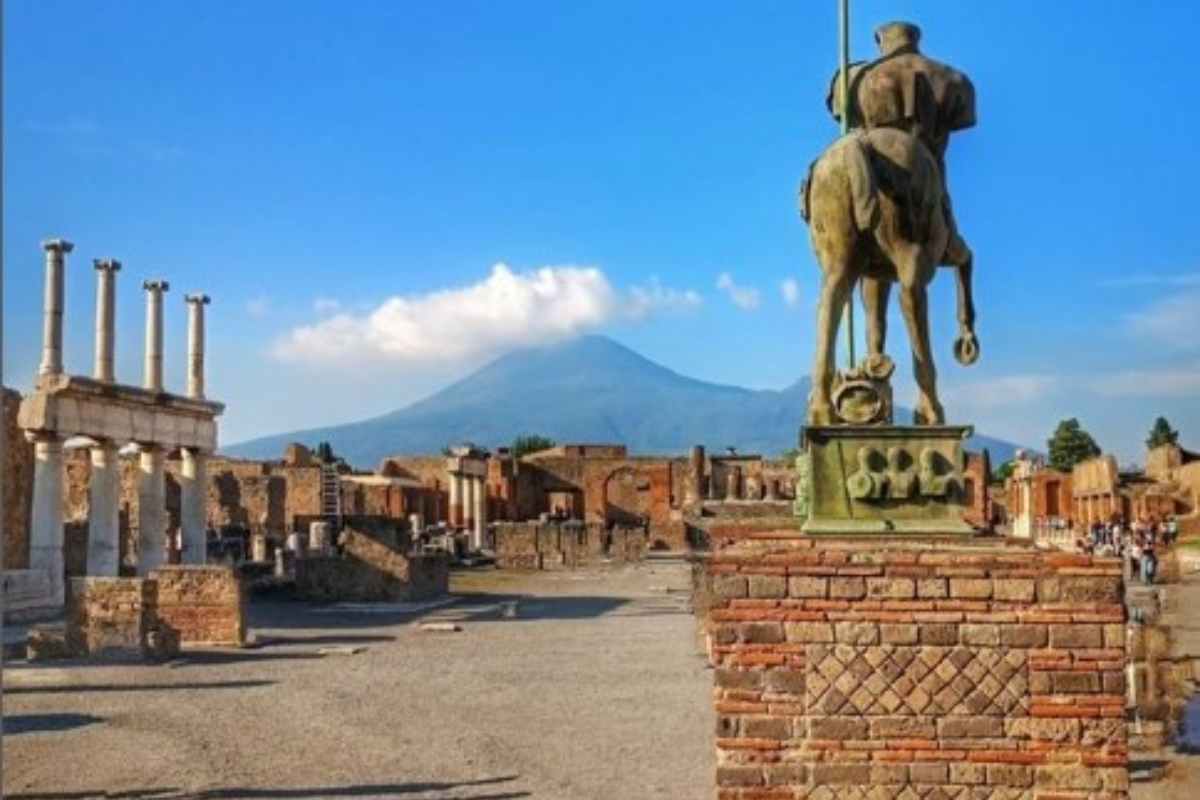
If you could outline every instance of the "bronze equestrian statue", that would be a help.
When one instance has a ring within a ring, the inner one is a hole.
[[[945,152],[951,133],[975,125],[975,90],[965,75],[919,53],[920,28],[908,23],[888,23],[875,32],[881,56],[873,62],[855,64],[850,68],[849,112],[840,108],[840,74],[835,76],[826,102],[836,119],[848,113],[851,132],[835,141],[812,165],[801,190],[801,214],[808,223],[813,247],[824,274],[818,315],[817,344],[808,414],[809,425],[830,425],[838,421],[832,398],[835,342],[841,315],[855,283],[859,281],[867,319],[868,363],[884,363],[887,303],[892,283],[899,283],[901,306],[912,344],[914,375],[920,393],[914,411],[915,425],[943,425],[945,416],[936,391],[936,373],[929,340],[927,288],[940,264],[957,268],[959,333],[953,350],[959,363],[972,364],[979,356],[971,285],[972,253],[958,231],[946,186]]]

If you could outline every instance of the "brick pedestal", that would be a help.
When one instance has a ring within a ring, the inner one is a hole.
[[[1064,800],[1119,800],[1128,796],[1128,770],[1124,714],[1125,616],[1120,563],[1112,560],[985,545],[891,541],[776,539],[760,532],[755,539],[732,544],[710,557],[706,567],[709,648],[715,668],[719,800],[798,800],[802,798],[924,798]]]

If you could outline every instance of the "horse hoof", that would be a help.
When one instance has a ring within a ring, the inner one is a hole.
[[[978,341],[976,337],[973,333],[968,333],[955,339],[953,350],[956,359],[961,365],[968,366],[973,364],[978,360],[980,353],[980,349]]]

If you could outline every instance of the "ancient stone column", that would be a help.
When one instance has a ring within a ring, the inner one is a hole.
[[[63,373],[62,342],[63,312],[64,306],[64,276],[65,256],[73,250],[73,243],[60,239],[51,239],[41,243],[45,254],[43,348],[41,361],[38,372],[39,375],[56,375]]]
[[[725,500],[739,500],[740,492],[741,468],[737,466],[729,466],[726,476],[726,483]]]
[[[254,533],[251,537],[251,553],[250,560],[256,562],[265,562],[268,560],[267,553],[267,537],[265,533]]]
[[[207,527],[206,523],[207,493],[206,454],[194,448],[185,448],[181,450],[182,458],[180,478],[180,508],[182,535],[181,563],[203,565],[207,560]]]
[[[705,454],[704,446],[696,445],[691,448],[688,465],[685,498],[685,505],[693,505],[699,503],[703,500],[703,485]]]
[[[116,447],[112,442],[104,441],[90,448],[91,468],[89,491],[87,574],[92,576],[115,577],[119,574],[119,542],[120,538],[119,517],[120,470]]]
[[[139,542],[138,575],[145,576],[151,570],[162,566],[166,559],[166,533],[167,521],[164,464],[164,453],[160,447],[152,445],[143,446],[140,451],[137,489],[138,495],[138,538]]]
[[[203,294],[190,294],[184,296],[188,307],[188,354],[187,397],[195,399],[204,399],[205,322],[204,317],[204,306],[210,303],[210,298]]]
[[[474,520],[476,487],[476,483],[473,477],[469,475],[461,476],[463,482],[464,490],[462,520],[462,526],[468,530],[472,529],[474,525]]]
[[[314,551],[324,554],[329,550],[331,542],[331,528],[330,523],[323,521],[312,521],[309,527],[309,536],[308,547],[310,551]]]
[[[98,381],[111,384],[114,380],[115,295],[115,285],[116,273],[121,269],[121,263],[114,259],[97,259],[93,261],[97,276],[94,364],[93,377]]]
[[[145,340],[145,359],[143,388],[157,392],[163,391],[163,319],[162,294],[170,288],[167,281],[145,281],[142,286],[147,293]],[[185,551],[184,557],[186,562],[187,555]]]
[[[47,571],[49,580],[51,603],[60,607],[65,603],[64,584],[64,556],[63,549],[64,537],[62,509],[63,468],[62,443],[56,436],[30,436],[34,443],[34,478],[31,517],[30,568]]]
[[[474,523],[472,541],[474,550],[478,551],[483,549],[487,512],[487,490],[485,481],[481,476],[472,479],[475,484]]]
[[[451,527],[461,524],[462,516],[462,505],[463,487],[462,474],[455,472],[448,473],[449,515],[448,522]]]

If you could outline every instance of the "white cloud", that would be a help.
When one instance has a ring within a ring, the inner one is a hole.
[[[341,302],[335,299],[323,297],[319,297],[314,300],[313,306],[314,312],[319,316],[328,316],[341,310]]]
[[[659,311],[677,311],[694,309],[700,306],[703,301],[699,293],[693,290],[682,290],[663,286],[657,278],[652,278],[646,286],[634,286],[629,289],[625,307],[625,314],[632,319],[639,320]]]
[[[783,280],[780,285],[780,290],[784,303],[790,308],[794,308],[798,307],[800,298],[800,286],[797,280],[789,277]]]
[[[275,342],[271,351],[278,360],[317,362],[360,360],[425,365],[475,360],[519,347],[562,341],[619,319],[637,320],[661,310],[694,307],[702,301],[696,292],[664,287],[656,281],[622,292],[614,289],[600,268],[572,266],[551,266],[519,273],[501,263],[494,266],[487,278],[475,284],[416,295],[390,297],[374,308],[358,313],[342,311],[312,324],[297,327]]]
[[[1089,385],[1092,391],[1100,395],[1110,397],[1168,396],[1193,396],[1200,395],[1200,362],[1181,364],[1176,367],[1164,367],[1149,369],[1122,370],[1089,380]]]
[[[944,398],[948,403],[958,403],[982,409],[1028,404],[1042,399],[1059,386],[1059,378],[1053,375],[1037,374],[1014,374],[981,379],[976,381],[951,385],[947,386],[943,392]]]
[[[1129,330],[1136,335],[1159,341],[1176,348],[1191,348],[1197,344],[1196,323],[1200,316],[1200,291],[1185,291],[1164,298],[1140,311],[1126,315],[1125,320]]]
[[[260,297],[253,298],[246,302],[246,311],[252,318],[263,318],[269,313],[270,307],[270,299],[261,295]]]
[[[761,299],[759,290],[755,288],[736,284],[731,274],[723,271],[718,277],[716,287],[727,294],[735,305],[745,311],[755,310],[759,307]]]

